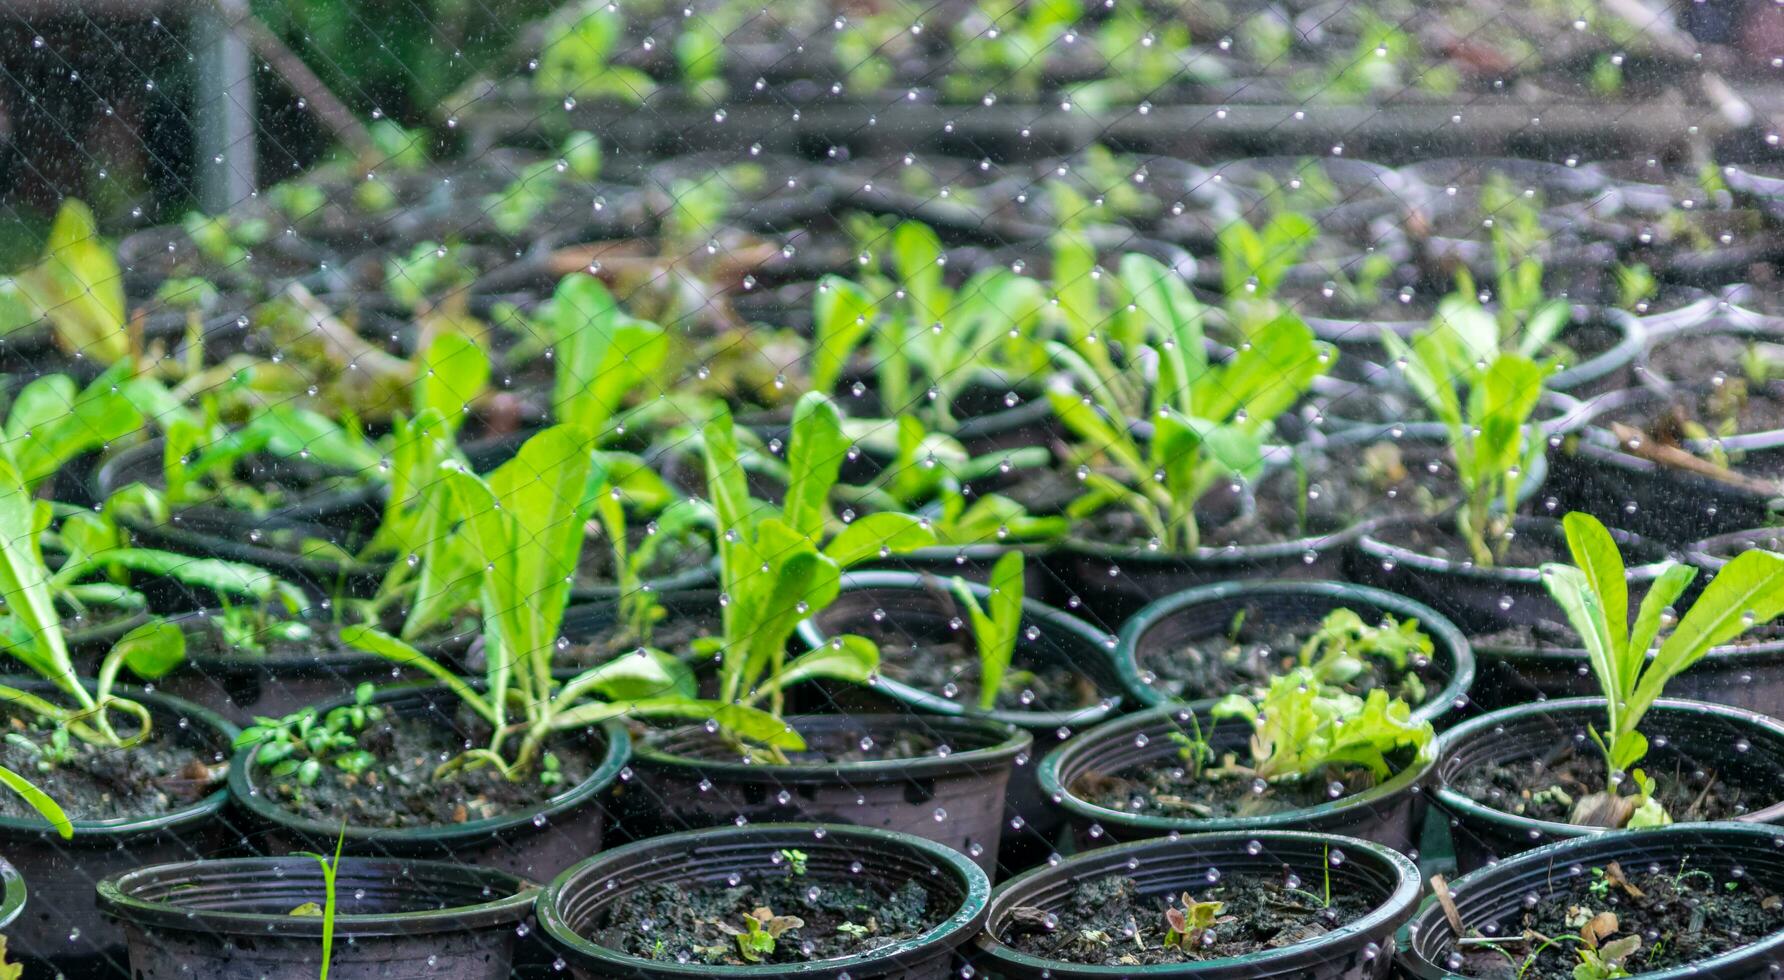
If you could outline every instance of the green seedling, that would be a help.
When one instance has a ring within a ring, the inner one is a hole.
[[[775,916],[767,907],[760,907],[744,915],[742,920],[744,928],[740,929],[723,922],[718,923],[718,929],[735,938],[739,954],[744,961],[751,964],[759,963],[775,952],[778,939],[787,932],[805,926],[804,921],[796,916]]]
[[[1546,371],[1525,354],[1498,350],[1493,338],[1483,332],[1472,335],[1436,326],[1418,334],[1410,345],[1391,330],[1383,329],[1383,343],[1403,367],[1407,382],[1445,429],[1462,496],[1456,523],[1477,565],[1495,565],[1509,543],[1508,531],[1526,475],[1547,450],[1547,438],[1531,421],[1543,390]]]
[[[992,711],[1004,685],[1006,674],[1013,660],[1022,625],[1024,584],[1024,559],[1022,553],[1012,551],[1001,556],[993,567],[989,582],[989,591],[983,606],[966,580],[957,577],[952,580],[951,587],[957,602],[966,609],[972,628],[980,666],[978,707],[982,711]]]
[[[1634,766],[1646,756],[1649,742],[1639,729],[1643,719],[1671,680],[1701,660],[1708,652],[1784,614],[1784,556],[1760,550],[1742,552],[1722,568],[1662,640],[1660,635],[1671,617],[1671,608],[1696,578],[1697,569],[1669,560],[1662,563],[1631,621],[1626,568],[1614,537],[1596,518],[1575,511],[1562,520],[1574,564],[1546,563],[1541,570],[1542,581],[1580,638],[1606,703],[1605,728],[1588,730],[1607,763],[1606,789],[1578,799],[1572,815],[1573,822],[1605,827],[1648,826],[1670,822],[1670,817],[1652,794],[1652,781]],[[1627,772],[1638,791],[1630,797],[1618,792]]]
[[[1218,925],[1235,921],[1233,917],[1223,915],[1225,904],[1218,901],[1196,901],[1186,892],[1181,895],[1181,907],[1174,905],[1167,906],[1164,912],[1167,927],[1163,947],[1193,949],[1211,942],[1213,930]]]
[[[1385,690],[1375,689],[1362,698],[1327,686],[1308,668],[1297,668],[1273,678],[1262,700],[1255,703],[1244,695],[1232,694],[1220,699],[1211,710],[1214,718],[1240,718],[1252,724],[1250,773],[1267,781],[1307,778],[1332,766],[1357,766],[1367,769],[1378,782],[1391,776],[1390,755],[1405,750],[1421,755],[1430,752],[1434,738],[1431,723],[1414,720],[1405,701],[1391,698]]]

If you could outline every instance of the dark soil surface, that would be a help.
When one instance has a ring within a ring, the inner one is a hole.
[[[670,883],[647,886],[612,908],[591,937],[604,946],[645,960],[739,966],[751,963],[798,963],[858,955],[918,937],[943,919],[946,910],[932,909],[930,893],[913,880],[893,890],[871,883],[838,882],[789,873],[778,876],[753,877],[733,887]],[[776,917],[791,917],[799,922],[782,931],[770,951],[760,951],[752,961],[742,954],[738,937],[726,929],[748,932],[744,919],[763,908]]]
[[[1606,764],[1600,752],[1589,744],[1578,750],[1569,742],[1561,742],[1549,758],[1526,758],[1490,766],[1481,765],[1459,774],[1450,787],[1478,803],[1501,811],[1540,820],[1570,823],[1573,801],[1606,788]],[[1655,794],[1675,822],[1726,820],[1772,805],[1779,799],[1776,787],[1740,785],[1716,772],[1712,767],[1695,765],[1676,751],[1655,749],[1640,767],[1657,783]]]
[[[687,572],[709,562],[714,554],[711,544],[703,534],[696,533],[674,541],[667,541],[659,545],[651,563],[642,570],[641,577],[647,581]],[[616,576],[613,551],[605,537],[591,537],[582,548],[575,584],[580,587],[599,587],[616,585]],[[643,524],[627,527],[629,554],[634,553],[649,533]]]
[[[1187,766],[1170,759],[1160,759],[1111,773],[1088,773],[1078,778],[1069,789],[1073,795],[1099,807],[1140,815],[1177,819],[1220,819],[1254,817],[1323,805],[1369,789],[1377,782],[1365,767],[1327,768],[1304,778],[1266,782],[1246,774],[1207,769],[1198,777]]]
[[[913,687],[971,705],[978,704],[980,667],[977,647],[965,629],[953,637],[913,636],[890,619],[850,623],[848,631],[875,641],[880,650],[882,675]],[[1067,666],[1024,657],[1020,643],[994,707],[1009,711],[1070,711],[1098,704],[1101,695],[1087,676]]]
[[[1750,379],[1742,361],[1757,344],[1763,349],[1776,350],[1777,344],[1768,338],[1694,332],[1660,342],[1649,354],[1649,372],[1681,388],[1670,409],[1615,413],[1615,420],[1632,424],[1670,444],[1685,438],[1740,434],[1784,429],[1784,381]]]
[[[1489,935],[1504,954],[1484,945],[1457,945],[1451,967],[1464,976],[1492,980],[1574,980],[1579,942],[1562,941],[1547,945],[1531,936],[1555,939],[1580,936],[1582,926],[1608,913],[1616,919],[1615,927],[1599,939],[1600,948],[1634,934],[1642,941],[1622,963],[1629,973],[1640,974],[1684,967],[1737,949],[1784,928],[1784,901],[1748,876],[1738,877],[1695,869],[1685,859],[1675,867],[1650,868],[1612,864],[1591,868],[1581,875],[1553,875],[1549,880],[1551,891],[1505,917]],[[1484,931],[1489,922],[1466,925]]]
[[[1453,522],[1446,521],[1435,524],[1396,524],[1381,529],[1376,536],[1384,543],[1405,548],[1419,554],[1458,563],[1470,563],[1472,559],[1468,546],[1453,527]],[[1497,566],[1503,568],[1536,568],[1547,562],[1569,562],[1570,558],[1565,545],[1559,538],[1518,534],[1511,538],[1497,559]],[[1651,559],[1647,556],[1636,556],[1626,552],[1624,558],[1631,564]],[[1651,560],[1658,560],[1662,555],[1654,555]]]
[[[71,758],[58,762],[45,772],[36,767],[41,756],[13,740],[0,741],[0,764],[27,777],[45,791],[75,820],[100,820],[157,816],[188,807],[220,788],[227,774],[226,746],[204,747],[199,738],[189,735],[174,737],[180,730],[174,718],[157,712],[154,732],[146,743],[125,750],[92,746],[70,738]],[[18,734],[38,746],[49,746],[49,733],[13,714],[4,720],[6,735]],[[13,792],[0,793],[0,815],[40,821],[40,815]],[[121,714],[113,712],[115,725],[127,725]]]
[[[488,728],[464,710],[454,725],[446,725],[435,715],[387,718],[367,727],[358,742],[379,761],[357,776],[326,764],[314,785],[303,787],[293,778],[272,781],[263,773],[256,775],[271,800],[302,817],[332,823],[344,820],[357,827],[399,828],[442,827],[499,816],[536,806],[588,779],[605,753],[598,734],[560,738],[547,746],[559,759],[562,782],[548,786],[535,777],[510,782],[489,766],[459,771],[444,779],[433,778],[436,767],[471,747],[488,744]]]
[[[1164,913],[1168,906],[1181,907],[1181,896],[1141,896],[1134,880],[1115,874],[1078,885],[1062,908],[1052,912],[1037,908],[1015,909],[1011,925],[998,939],[1027,954],[1056,961],[1107,966],[1142,966],[1233,957],[1306,943],[1367,914],[1371,908],[1364,896],[1342,890],[1326,898],[1327,887],[1320,881],[1301,882],[1285,868],[1282,877],[1236,874],[1222,877],[1216,884],[1190,892],[1193,901],[1222,903],[1214,925],[1183,943],[1164,945],[1170,927]]]
[[[1263,689],[1271,678],[1297,666],[1302,645],[1316,627],[1295,628],[1272,620],[1267,611],[1247,608],[1235,634],[1219,633],[1172,646],[1141,644],[1135,655],[1140,667],[1155,676],[1154,689],[1175,699],[1194,700],[1220,697],[1247,687]],[[1417,707],[1441,684],[1434,677],[1428,684],[1420,673],[1421,665],[1409,659],[1406,671],[1380,656],[1364,657],[1364,671],[1340,686],[1349,693],[1361,695],[1379,687]]]
[[[709,612],[694,612],[679,607],[661,621],[652,625],[648,643],[641,643],[641,638],[627,624],[615,622],[586,637],[578,637],[572,645],[555,656],[554,662],[572,667],[592,666],[607,662],[617,656],[635,651],[641,644],[669,651],[686,651],[694,640],[706,636],[717,635],[722,629],[721,613],[715,602]]]

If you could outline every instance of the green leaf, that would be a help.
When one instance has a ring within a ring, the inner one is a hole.
[[[1605,632],[1610,645],[1612,676],[1617,682],[1607,693],[1607,697],[1622,697],[1628,694],[1623,682],[1632,681],[1646,651],[1642,648],[1633,652],[1637,658],[1631,670],[1628,664],[1628,593],[1625,566],[1615,541],[1606,527],[1594,517],[1581,511],[1564,515],[1563,526],[1567,542],[1575,565],[1585,576],[1605,622]]]
[[[115,548],[95,553],[88,559],[93,566],[122,568],[163,576],[182,583],[229,595],[270,601],[277,600],[289,608],[298,608],[308,602],[302,589],[255,565],[218,559],[202,559],[176,553],[149,549]]]
[[[1619,730],[1621,698],[1616,694],[1622,689],[1617,648],[1612,636],[1614,630],[1593,587],[1592,579],[1583,571],[1567,565],[1551,563],[1542,566],[1540,573],[1545,588],[1563,611],[1586,649],[1590,665],[1608,699],[1609,722],[1612,732]]]
[[[556,374],[553,402],[554,416],[561,422],[580,425],[596,436],[604,434],[609,421],[633,391],[656,378],[669,356],[669,336],[660,326],[625,315],[604,285],[592,275],[576,274],[559,282],[552,301]]]
[[[697,686],[692,670],[680,660],[659,650],[641,650],[620,655],[600,665],[585,671],[566,682],[559,696],[561,702],[568,704],[584,691],[595,693],[608,700],[618,701],[668,697],[694,698]]]
[[[919,221],[903,221],[893,230],[892,255],[894,268],[909,298],[909,306],[918,322],[915,326],[925,327],[944,318],[951,304],[943,282],[942,244],[934,230]]]
[[[46,793],[26,778],[6,767],[0,765],[0,782],[17,794],[29,805],[47,820],[59,836],[65,840],[72,839],[74,831],[72,822],[63,809]],[[0,952],[4,951],[4,937],[0,937]]]
[[[876,317],[876,302],[865,288],[845,278],[832,275],[821,279],[814,300],[814,335],[812,345],[811,390],[819,392],[833,392],[850,358],[866,336]]]
[[[972,618],[980,664],[980,684],[979,707],[986,712],[994,707],[1015,652],[1022,622],[1024,583],[1024,559],[1022,553],[1013,551],[1002,555],[993,567],[989,580],[989,594],[983,612],[962,578],[954,578],[953,587],[956,595],[967,608]]]
[[[1055,415],[1077,438],[1081,444],[1101,450],[1136,479],[1151,479],[1151,470],[1142,457],[1133,439],[1125,430],[1117,430],[1094,405],[1075,394],[1061,391],[1048,391],[1048,398]]]
[[[1528,358],[1513,354],[1500,354],[1489,365],[1482,380],[1470,393],[1470,416],[1480,431],[1475,440],[1474,468],[1482,474],[1501,474],[1522,461],[1527,427],[1543,390],[1543,370]]]
[[[1644,596],[1626,649],[1629,660],[1638,669],[1644,664],[1648,653],[1660,631],[1665,610],[1672,606],[1696,578],[1699,569],[1668,560]]]
[[[817,679],[831,679],[857,684],[866,683],[878,669],[880,660],[877,646],[871,641],[857,635],[844,635],[827,639],[821,646],[795,658],[786,665],[778,679],[770,678],[764,689],[778,688],[784,690],[801,683]]]
[[[0,593],[10,617],[22,625],[29,642],[7,642],[7,651],[32,670],[87,706],[92,700],[78,682],[67,651],[59,615],[55,611],[48,584],[51,577],[39,551],[39,534],[48,521],[47,507],[37,508],[13,464],[0,459]]]
[[[165,676],[185,661],[185,635],[177,625],[166,621],[156,621],[143,624],[125,634],[114,646],[107,658],[118,658],[134,675],[145,680],[156,680]]]
[[[1784,555],[1754,549],[1736,556],[1719,571],[1670,635],[1664,641],[1629,699],[1627,729],[1634,729],[1649,706],[1660,697],[1665,684],[1700,660],[1710,649],[1728,642],[1756,626],[1767,624],[1784,612]]]
[[[905,553],[936,544],[935,533],[916,516],[900,513],[875,513],[858,518],[849,524],[825,546],[824,553],[840,568],[845,569],[872,558]]]
[[[405,642],[364,624],[355,624],[343,628],[340,633],[342,642],[353,648],[385,659],[404,668],[420,670],[449,688],[469,707],[490,723],[495,724],[498,716],[487,701],[461,678],[430,657]]]
[[[103,243],[91,211],[79,200],[66,199],[51,227],[42,262],[16,279],[23,296],[51,322],[59,345],[66,353],[82,355],[107,366],[125,359],[131,351],[126,331],[127,306],[122,271],[109,248]]]
[[[790,477],[782,513],[787,525],[809,538],[816,539],[823,530],[827,500],[851,443],[843,431],[840,412],[828,397],[818,392],[810,392],[800,398],[794,410],[787,454]]]
[[[422,354],[417,369],[414,410],[417,416],[430,409],[437,411],[452,429],[456,430],[468,413],[469,407],[483,392],[491,376],[491,365],[488,357],[477,343],[462,334],[449,332],[437,335]]]

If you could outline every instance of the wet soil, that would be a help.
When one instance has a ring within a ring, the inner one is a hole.
[[[941,921],[946,911],[932,908],[931,894],[914,880],[892,890],[876,883],[841,882],[789,872],[750,878],[731,888],[678,882],[646,886],[613,906],[592,935],[599,944],[642,959],[679,963],[739,966],[761,963],[800,963],[869,953],[876,949],[914,939]],[[798,924],[783,920],[776,927],[786,927],[773,942],[773,948],[745,957],[738,937],[728,930],[748,933],[745,919],[763,908],[774,917],[792,917]]]
[[[1480,765],[1459,774],[1450,787],[1475,802],[1500,811],[1539,820],[1570,823],[1574,800],[1606,789],[1606,766],[1603,756],[1589,743],[1577,750],[1570,742],[1564,742],[1547,758],[1529,758],[1489,765]],[[1731,819],[1778,802],[1776,787],[1743,785],[1709,765],[1699,765],[1669,747],[1652,749],[1640,767],[1656,782],[1655,795],[1676,823]]]
[[[539,805],[584,781],[595,771],[605,751],[598,731],[554,739],[546,748],[559,759],[561,781],[549,786],[535,776],[510,782],[489,766],[457,772],[445,778],[434,779],[435,768],[470,747],[488,744],[488,727],[463,709],[450,726],[434,715],[403,717],[388,714],[360,734],[359,745],[379,761],[358,775],[325,764],[313,786],[301,786],[295,778],[272,779],[263,772],[255,775],[269,799],[300,816],[329,823],[345,820],[354,826],[384,828],[447,827],[473,820],[497,817]]]
[[[126,750],[88,745],[74,738],[68,741],[69,756],[44,770],[37,767],[42,756],[19,741],[41,747],[50,745],[50,732],[18,715],[8,715],[2,723],[7,738],[0,742],[0,765],[26,776],[51,796],[73,820],[105,820],[158,816],[190,806],[219,789],[227,774],[226,745],[207,746],[194,725],[181,732],[176,719],[158,711],[150,740]],[[15,793],[0,793],[0,816],[36,820],[42,818]],[[114,725],[127,726],[121,715],[114,712]]]
[[[1582,928],[1608,913],[1617,921],[1598,941],[1600,949],[1633,935],[1641,941],[1621,964],[1629,973],[1640,974],[1684,967],[1737,949],[1784,928],[1784,901],[1751,878],[1694,869],[1686,859],[1674,866],[1625,868],[1615,863],[1588,869],[1583,875],[1553,875],[1549,881],[1552,890],[1495,923],[1466,923],[1472,928],[1486,932],[1503,953],[1483,944],[1460,944],[1452,949],[1452,968],[1464,976],[1489,980],[1572,980],[1581,961],[1577,951]],[[1547,945],[1534,936],[1562,940]]]
[[[847,631],[874,641],[880,649],[882,675],[910,686],[970,705],[977,705],[980,692],[980,664],[976,643],[964,632],[952,637],[913,636],[890,619],[879,622],[852,622]],[[994,705],[1000,711],[1071,711],[1099,704],[1100,694],[1089,677],[1064,665],[1024,656],[1020,643]]]
[[[1404,548],[1419,554],[1457,563],[1471,563],[1472,557],[1468,545],[1453,528],[1453,522],[1446,521],[1434,524],[1396,524],[1381,529],[1376,536],[1384,543]],[[1497,557],[1496,566],[1502,568],[1537,568],[1548,562],[1569,562],[1570,558],[1565,546],[1559,539],[1540,534],[1521,533],[1511,537]],[[1632,565],[1640,561],[1659,560],[1663,555],[1636,555],[1625,552],[1624,558]]]
[[[702,637],[716,635],[722,630],[722,617],[715,600],[710,612],[692,612],[679,607],[661,621],[652,625],[648,638],[640,637],[629,625],[619,622],[610,623],[591,634],[576,639],[571,646],[553,657],[560,666],[584,667],[604,663],[619,655],[634,652],[641,644],[664,650],[678,651],[685,659],[693,655],[686,652],[694,641]]]
[[[665,541],[659,544],[651,562],[641,570],[641,577],[647,581],[675,575],[695,569],[711,561],[714,554],[711,543],[703,534],[694,533],[672,541]],[[612,587],[617,583],[613,550],[606,537],[591,535],[582,548],[575,580],[577,587]],[[627,528],[628,554],[634,554],[649,534],[644,524]]]
[[[1198,775],[1182,762],[1167,757],[1126,768],[1113,773],[1088,773],[1075,780],[1070,789],[1073,795],[1096,806],[1138,815],[1177,819],[1219,819],[1257,817],[1331,803],[1374,787],[1377,781],[1366,768],[1353,766],[1329,767],[1300,778],[1264,782],[1245,773],[1206,768]]]
[[[1369,913],[1368,900],[1346,889],[1335,893],[1322,881],[1301,881],[1285,868],[1282,877],[1232,874],[1212,885],[1190,892],[1195,903],[1221,902],[1214,926],[1189,937],[1189,942],[1164,945],[1170,927],[1164,911],[1172,905],[1182,909],[1181,896],[1141,896],[1135,880],[1114,874],[1079,885],[1061,908],[1051,911],[1034,908],[1013,910],[1012,923],[998,938],[1005,944],[1030,955],[1057,961],[1104,966],[1139,966],[1227,958],[1306,943]]]

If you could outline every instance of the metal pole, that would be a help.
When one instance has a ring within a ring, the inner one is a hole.
[[[253,60],[247,45],[232,29],[216,6],[209,3],[194,4],[192,30],[197,56],[192,118],[197,155],[196,173],[200,206],[207,212],[218,213],[231,208],[251,195],[256,187],[255,101],[252,74]]]

